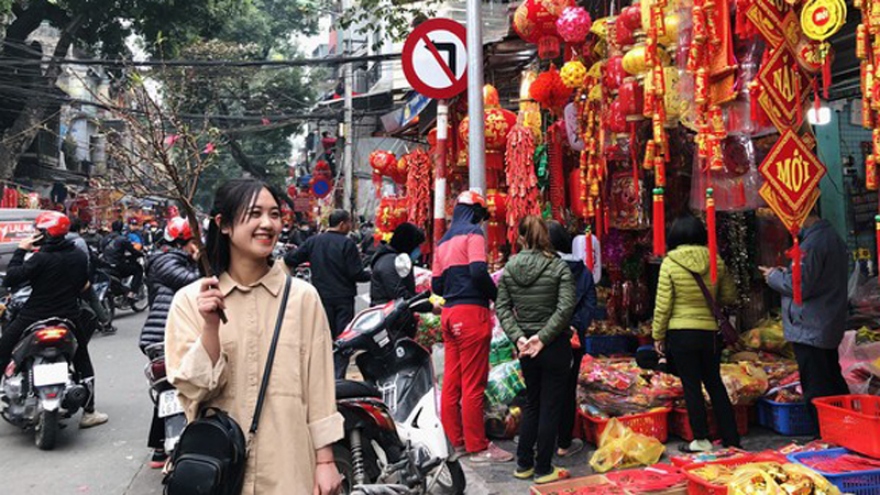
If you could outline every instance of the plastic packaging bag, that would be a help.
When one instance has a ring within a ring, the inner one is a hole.
[[[635,433],[613,417],[608,423],[600,436],[599,447],[590,460],[590,465],[595,472],[602,473],[618,468],[627,468],[639,466],[649,466],[657,463],[665,451],[665,447],[655,438]]]
[[[815,494],[840,495],[840,490],[819,474],[803,466],[791,463],[782,465],[772,462],[752,463],[738,467],[733,473],[727,485],[729,495],[776,494]]]
[[[498,323],[496,318],[496,323],[493,330],[490,346],[489,362],[491,367],[510,361],[514,359],[514,347]]]
[[[768,377],[764,370],[753,363],[747,362],[742,362],[734,364],[722,364],[721,369],[722,379],[726,388],[731,401],[735,405],[746,405],[752,403],[765,394],[769,386],[769,382]]]
[[[442,383],[444,375],[445,365],[445,348],[443,343],[437,343],[432,346],[432,362],[436,379],[438,390],[442,387]]]
[[[489,405],[493,406],[498,404],[509,405],[517,395],[525,389],[525,385],[521,370],[519,360],[514,360],[506,363],[499,364],[491,369],[489,375],[485,393]]]

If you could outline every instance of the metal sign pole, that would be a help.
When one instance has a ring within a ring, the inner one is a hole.
[[[469,188],[484,194],[486,189],[484,123],[483,92],[483,57],[482,34],[481,0],[467,0],[467,42],[468,64],[467,69],[468,85],[469,143]]]
[[[448,128],[448,107],[447,100],[441,98],[437,105],[437,129],[436,164],[434,202],[434,218],[433,233],[435,243],[439,243],[446,231],[446,183],[447,150]]]

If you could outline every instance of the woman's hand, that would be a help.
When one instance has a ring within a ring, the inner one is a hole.
[[[528,340],[524,337],[520,337],[517,341],[516,343],[517,349],[520,355],[527,355],[528,349]]]
[[[662,356],[665,355],[665,341],[661,340],[659,340],[654,342],[654,346],[655,350],[658,354]]]
[[[218,310],[225,310],[224,296],[218,287],[219,281],[216,277],[211,277],[202,279],[199,295],[197,297],[198,310],[204,319],[207,330],[215,330],[219,329],[220,319]]]
[[[341,486],[342,480],[335,463],[321,462],[316,465],[314,483],[313,495],[335,495],[339,493]]]
[[[543,350],[544,346],[543,342],[539,339],[538,335],[534,335],[530,338],[529,338],[526,345],[527,349],[524,354],[530,357],[534,358]]]

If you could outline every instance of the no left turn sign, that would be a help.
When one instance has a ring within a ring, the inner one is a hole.
[[[436,99],[452,98],[466,89],[467,83],[467,70],[466,30],[463,25],[450,19],[439,18],[426,21],[415,28],[405,42],[402,55],[403,70],[409,84],[422,95]]]

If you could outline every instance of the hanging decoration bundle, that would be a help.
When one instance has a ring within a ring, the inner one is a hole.
[[[523,218],[529,215],[540,215],[540,209],[538,195],[538,182],[533,161],[536,149],[536,143],[534,133],[527,127],[518,123],[511,131],[508,136],[505,156],[508,191],[506,210],[507,240],[514,247],[518,236],[516,227]]]
[[[433,165],[429,154],[420,148],[416,150],[406,156],[407,173],[406,188],[407,193],[406,197],[408,216],[408,221],[423,229],[427,232],[429,228],[431,205],[431,186],[433,182],[431,171]]]

